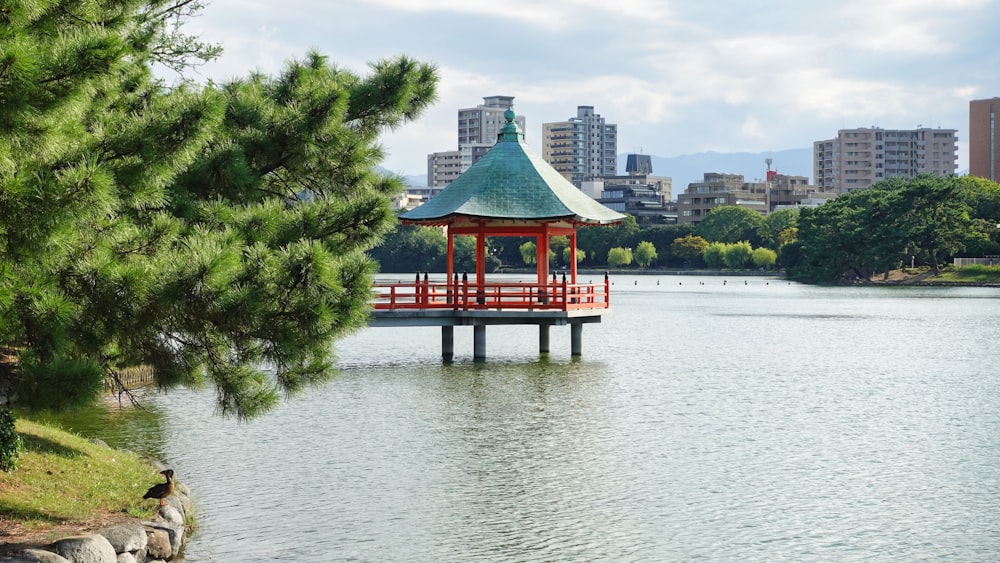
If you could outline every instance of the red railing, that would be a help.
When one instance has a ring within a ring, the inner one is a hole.
[[[479,284],[469,281],[466,276],[459,280],[457,276],[450,282],[429,282],[426,275],[422,281],[418,278],[412,283],[376,283],[374,287],[374,310],[424,310],[431,309],[454,310],[552,310],[563,311],[608,308],[610,294],[608,277],[602,283],[573,284],[567,282],[565,278],[542,284],[535,282],[502,282]]]

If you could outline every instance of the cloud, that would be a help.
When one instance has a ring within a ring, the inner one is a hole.
[[[439,13],[483,16],[500,20],[510,20],[517,23],[550,30],[571,30],[575,27],[595,18],[606,22],[610,18],[614,20],[629,20],[637,18],[663,20],[671,14],[666,3],[653,0],[622,0],[612,3],[601,0],[549,0],[545,2],[534,0],[509,0],[502,2],[467,0],[371,0],[371,3],[388,9],[416,13]]]
[[[844,46],[856,45],[873,52],[895,54],[921,54],[940,55],[957,49],[961,26],[957,26],[963,19],[982,11],[996,8],[987,0],[958,0],[943,2],[932,0],[853,0],[840,3],[841,17],[852,25],[840,34],[839,43]]]
[[[285,62],[315,47],[339,67],[365,75],[369,61],[404,53],[439,66],[439,101],[416,121],[384,136],[388,169],[423,174],[427,153],[455,149],[457,109],[480,104],[484,95],[515,95],[515,110],[528,118],[527,141],[538,149],[542,123],[574,117],[577,105],[591,105],[610,122],[619,125],[620,152],[639,148],[662,157],[708,150],[764,151],[809,146],[813,141],[833,137],[838,129],[866,126],[907,127],[930,123],[961,130],[968,125],[968,99],[1000,96],[1000,74],[990,71],[1000,63],[995,36],[1000,0],[849,0],[827,3],[786,0],[739,1],[653,0],[511,0],[501,3],[472,0],[372,0],[321,2],[290,0],[277,4],[260,0],[215,0],[193,24],[204,40],[224,43],[227,52],[220,61],[201,70],[206,78],[242,76],[255,69],[274,74]]]

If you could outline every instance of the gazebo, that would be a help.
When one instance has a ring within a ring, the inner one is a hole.
[[[523,134],[514,122],[515,114],[510,108],[504,113],[506,122],[495,145],[463,174],[425,204],[401,215],[403,223],[445,227],[447,232],[447,278],[444,284],[433,284],[418,277],[414,284],[391,284],[379,286],[373,316],[373,324],[430,324],[443,326],[443,357],[449,362],[453,353],[453,326],[474,325],[474,358],[485,359],[485,326],[489,324],[538,324],[540,328],[540,352],[548,353],[548,328],[554,324],[571,324],[573,355],[581,354],[582,322],[600,322],[600,311],[609,308],[609,291],[606,275],[602,284],[578,284],[576,259],[577,245],[576,228],[582,225],[615,225],[626,217],[600,204],[581,191],[526,146]],[[537,282],[486,283],[486,238],[499,237],[534,237],[536,246]],[[454,265],[454,236],[470,235],[475,237],[475,277],[471,282],[465,272],[460,280]],[[569,279],[549,275],[549,243],[552,236],[568,236],[570,253]]]

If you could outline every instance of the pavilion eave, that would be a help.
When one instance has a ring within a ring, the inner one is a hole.
[[[577,215],[524,218],[520,217],[512,217],[508,218],[496,216],[482,216],[457,213],[438,218],[418,219],[401,219],[401,223],[409,225],[417,225],[441,227],[464,226],[532,226],[553,225],[561,223],[566,227],[573,228],[580,226],[607,226],[620,224],[623,219],[611,219],[607,220],[583,218]]]

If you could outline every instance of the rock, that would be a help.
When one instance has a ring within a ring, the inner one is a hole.
[[[36,549],[25,549],[20,556],[8,558],[0,558],[0,562],[5,563],[72,563],[71,561],[53,552]]]
[[[117,563],[117,554],[113,546],[104,536],[97,534],[69,537],[58,540],[52,544],[52,550],[74,563]]]
[[[117,553],[133,552],[145,549],[147,544],[147,536],[144,528],[137,524],[129,524],[100,529],[98,533],[106,538],[111,544]]]
[[[171,507],[177,511],[181,516],[181,520],[183,523],[183,518],[186,511],[182,500],[178,495],[175,494],[168,497],[164,500],[167,506]],[[161,511],[164,507],[160,507]]]
[[[151,528],[157,531],[164,531],[167,535],[170,547],[170,556],[176,556],[182,548],[184,539],[184,527],[156,521],[157,522],[143,522],[147,528]],[[154,557],[163,557],[158,555],[154,555],[150,549],[150,555]],[[163,558],[168,559],[171,557],[164,557]]]
[[[181,505],[183,509],[182,514],[186,515],[193,512],[193,502],[190,496],[185,494],[178,495]]]
[[[167,505],[159,507],[157,514],[158,517],[167,523],[176,526],[183,526],[184,522],[184,517],[180,511],[171,504],[168,503]]]
[[[117,563],[137,563],[137,559],[133,554],[128,552],[118,553]]]
[[[91,443],[110,449],[110,446],[104,441],[98,438],[92,438],[88,441]]]
[[[156,559],[165,560],[171,557],[173,553],[171,548],[170,537],[166,530],[150,528],[146,530],[147,536],[147,556],[152,559]]]

